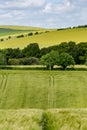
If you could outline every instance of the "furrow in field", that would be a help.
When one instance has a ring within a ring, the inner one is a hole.
[[[4,79],[4,75],[0,75],[1,76],[0,79],[1,83],[0,81],[0,88],[1,90],[2,86]]]
[[[3,75],[3,78],[1,84],[1,88],[0,93],[1,91],[0,100],[0,106],[1,106],[3,99],[4,94],[5,96],[7,82],[8,78],[8,75]]]
[[[22,88],[21,83],[20,75],[16,74],[9,74],[8,80],[6,88],[5,87],[4,85],[5,91],[3,95],[3,99],[1,104],[1,108],[20,108],[21,100],[21,92],[19,88],[20,88],[20,85]]]
[[[25,108],[24,107],[26,103],[27,93],[28,95],[27,90],[27,86],[28,88],[27,83],[26,81],[25,83],[25,76],[22,76],[23,80],[22,81],[23,85],[24,83],[23,87],[24,85],[23,95],[22,99],[21,108]]]

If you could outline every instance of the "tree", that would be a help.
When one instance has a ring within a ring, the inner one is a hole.
[[[82,42],[78,44],[77,45],[77,64],[84,64],[87,56],[87,42]]]
[[[46,65],[47,69],[48,69],[52,70],[54,66],[54,65],[58,64],[59,55],[58,52],[54,51],[51,51],[51,52],[47,54],[42,56],[41,59],[41,64]]]
[[[9,49],[4,49],[4,52],[6,56],[7,64],[9,60],[9,59],[16,58],[20,58],[24,57],[23,52],[18,48],[13,49],[11,48],[7,48]]]
[[[62,66],[63,69],[66,69],[68,67],[66,66],[73,65],[75,64],[74,58],[70,55],[67,53],[61,53],[59,56],[59,60],[58,65]]]
[[[32,36],[34,34],[31,32],[27,34],[29,35],[27,36]]]
[[[6,65],[6,58],[4,53],[0,51],[0,65]]]
[[[36,43],[32,43],[30,44],[22,50],[26,58],[27,57],[38,57],[36,58],[40,57],[40,52],[39,45]]]

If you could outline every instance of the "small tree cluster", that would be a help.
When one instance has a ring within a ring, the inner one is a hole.
[[[63,53],[59,54],[58,52],[54,51],[51,52],[41,57],[41,64],[46,65],[47,69],[53,69],[54,65],[62,66],[63,69],[66,69],[68,67],[66,66],[73,65],[75,64],[74,58],[70,55],[67,53]]]

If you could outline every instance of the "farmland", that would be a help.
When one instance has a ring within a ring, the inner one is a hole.
[[[1,67],[2,68],[6,69],[2,66],[0,66],[0,77],[0,130],[87,130],[87,74],[87,68],[84,64],[83,69],[80,65],[81,68],[77,67],[74,71],[62,70],[54,70],[50,71],[42,69],[45,68],[41,66],[41,70],[37,68],[36,70],[31,66],[30,70],[29,69],[30,66],[5,66],[7,69],[2,71]],[[46,47],[63,42],[68,41],[75,41],[76,43],[83,42],[87,42],[87,28],[77,28],[62,30],[52,29],[54,30],[48,29],[20,26],[0,26],[0,40],[1,38],[5,39],[4,41],[0,41],[0,49],[7,48],[15,48],[19,47],[21,49],[28,45],[30,43],[38,43],[40,47],[40,48],[45,47]],[[22,34],[25,35],[29,33],[30,32],[39,32],[38,36],[34,34],[31,36],[25,36],[21,38],[17,38],[15,37]],[[11,38],[7,40],[8,36],[11,36]],[[76,69],[80,70],[81,71],[77,71]],[[16,70],[13,69],[15,68]]]
[[[33,27],[19,26],[0,26],[0,37],[4,37],[3,38],[10,35],[13,36],[20,34],[25,34],[31,32],[40,31],[44,30],[43,31],[47,29],[37,28]]]
[[[22,49],[30,43],[38,43],[40,47],[40,48],[45,47],[47,47],[53,45],[58,44],[62,42],[75,41],[77,43],[82,42],[86,42],[87,40],[87,35],[86,37],[87,32],[87,28],[78,28],[72,29],[74,28],[70,29],[60,30],[52,29],[54,30],[50,29],[46,29],[36,28],[30,28],[29,30],[29,27],[23,28],[25,27],[19,27],[15,26],[14,28],[13,26],[14,33],[12,34],[17,35],[18,33],[22,34],[29,32],[36,32],[34,31],[41,32],[37,35],[35,35],[28,37],[18,38],[20,39],[16,38],[13,38],[9,40],[5,40],[2,42],[0,42],[0,48],[18,48],[18,47]],[[8,31],[6,34],[7,36],[7,33],[9,37],[9,34],[13,33]],[[3,39],[4,37],[3,33],[4,32],[0,33],[1,37],[3,34]],[[10,28],[11,31],[12,27],[11,27],[7,27]],[[4,29],[6,29],[5,26]],[[24,29],[26,30],[23,30]]]
[[[17,110],[0,110],[0,130],[87,130],[87,109],[52,109],[44,111],[39,109],[21,109]]]
[[[39,109],[56,108],[86,108],[87,106],[87,72],[85,71],[51,71],[29,70],[2,70],[0,72],[0,108],[3,109],[12,109],[17,108],[15,109],[24,108],[35,108]]]

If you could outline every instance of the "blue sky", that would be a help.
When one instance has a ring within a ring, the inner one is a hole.
[[[67,27],[81,25],[87,24],[87,0],[0,0],[0,25],[18,25],[33,26],[38,27],[55,28]]]

